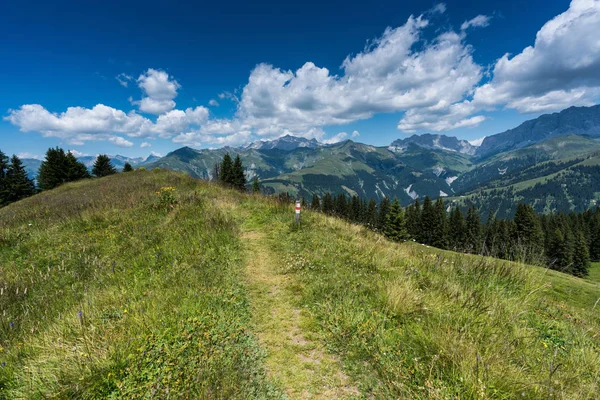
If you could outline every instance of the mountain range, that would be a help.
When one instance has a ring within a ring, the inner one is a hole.
[[[287,192],[295,196],[309,198],[314,194],[341,193],[379,200],[397,197],[404,206],[426,196],[433,198],[444,197],[450,202],[465,208],[474,204],[484,216],[491,212],[498,217],[511,217],[518,201],[533,204],[537,212],[580,211],[593,206],[600,200],[600,105],[589,107],[572,107],[557,113],[543,115],[504,132],[486,137],[479,146],[454,137],[438,134],[415,135],[394,141],[387,146],[378,147],[349,140],[333,144],[323,144],[314,139],[286,136],[270,141],[258,141],[239,147],[197,150],[189,147],[180,148],[163,157],[133,158],[112,155],[111,160],[119,170],[127,161],[135,167],[164,168],[184,172],[194,177],[209,180],[214,179],[214,168],[226,153],[240,156],[246,168],[246,176],[248,180],[258,177],[266,193]],[[39,167],[39,160],[24,159],[24,163],[33,175]],[[81,161],[90,169],[96,157],[80,157]]]

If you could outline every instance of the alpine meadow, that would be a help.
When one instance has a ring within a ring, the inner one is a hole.
[[[600,0],[533,0],[420,2],[381,0],[376,3],[320,1],[199,2],[34,0],[4,4],[0,17],[0,155],[0,400],[238,399],[600,400]]]

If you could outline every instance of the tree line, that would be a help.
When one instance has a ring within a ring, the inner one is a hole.
[[[222,184],[236,189],[242,191],[247,191],[246,187],[247,181],[244,167],[239,154],[233,160],[228,152],[223,157],[221,161],[214,166],[213,171],[214,179]],[[252,182],[251,189],[253,193],[260,193],[260,184],[257,177],[255,175]]]
[[[391,201],[386,197],[378,203],[372,198],[367,200],[356,195],[350,197],[342,193],[335,195],[326,192],[322,197],[314,194],[309,205],[301,198],[302,206],[366,226],[370,229],[380,232],[393,241],[414,241],[437,248],[547,266],[553,269],[579,276],[587,276],[591,261],[600,261],[600,207],[582,212],[568,214],[537,215],[533,207],[523,203],[518,204],[513,219],[500,219],[495,217],[493,212],[489,212],[487,220],[483,223],[479,210],[472,204],[465,212],[457,205],[446,204],[441,197],[434,201],[426,196],[421,204],[418,199],[406,208],[402,207],[397,198]],[[238,154],[234,161],[227,152],[221,162],[215,165],[214,174],[218,182],[246,192],[246,179],[243,164]],[[296,200],[288,193],[279,193],[279,200],[286,203]],[[256,193],[260,191],[258,179],[254,177],[252,191]]]
[[[35,182],[29,178],[21,160],[15,154],[9,159],[0,149],[0,207],[32,195],[40,191],[53,189],[65,183],[94,177],[103,177],[117,173],[116,169],[112,164],[108,155],[102,154],[97,156],[90,174],[86,166],[81,162],[69,151],[65,152],[62,148],[56,147],[48,149],[38,171]],[[129,163],[124,163],[123,173],[134,170]]]
[[[600,207],[582,212],[568,214],[537,215],[530,205],[518,204],[514,219],[497,219],[492,212],[484,223],[478,209],[471,205],[464,214],[460,207],[446,204],[441,197],[435,201],[426,196],[421,203],[418,199],[406,208],[402,207],[397,199],[390,201],[387,197],[378,203],[374,200],[340,194],[334,195],[327,193],[320,197],[314,194],[308,208],[367,226],[395,241],[406,241],[411,240],[438,248],[460,252],[483,255],[547,266],[553,269],[579,276],[587,275],[591,261],[600,261]],[[291,196],[280,196],[284,201]]]

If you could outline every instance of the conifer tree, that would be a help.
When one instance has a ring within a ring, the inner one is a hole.
[[[342,218],[347,218],[347,203],[345,194],[341,193],[336,196],[336,198],[334,208],[335,215]]]
[[[387,220],[387,214],[389,213],[390,207],[390,202],[388,198],[384,197],[382,201],[380,202],[379,207],[377,221],[377,229],[382,232],[385,228]]]
[[[531,206],[521,203],[520,203],[515,214],[514,220],[517,238],[519,242],[519,247],[518,251],[520,252],[519,258],[525,257],[525,261],[531,261],[532,257],[536,257],[543,251],[544,235],[539,220]]]
[[[133,168],[129,162],[126,162],[124,165],[122,172],[129,172],[133,171]]]
[[[0,207],[4,206],[4,205],[8,204],[8,195],[9,197],[8,188],[8,184],[6,180],[6,175],[8,167],[9,160],[7,156],[0,150]]]
[[[90,175],[88,171],[86,166],[81,162],[77,160],[75,156],[69,151],[65,154],[66,174],[66,182],[70,182],[75,181],[82,179],[90,178]]]
[[[37,175],[38,186],[43,190],[47,190],[52,189],[66,182],[67,182],[67,170],[66,155],[63,149],[57,147],[55,148],[49,148],[46,153],[45,158],[42,162]]]
[[[442,198],[438,198],[434,206],[435,226],[433,231],[433,235],[432,246],[443,249],[447,248],[447,221],[446,208]]]
[[[320,211],[321,205],[320,207],[320,202],[319,198],[317,194],[313,194],[310,207],[311,209],[316,211]]]
[[[454,251],[463,251],[465,242],[465,230],[466,232],[465,221],[463,215],[459,207],[457,206],[451,211],[449,219],[449,248]]]
[[[423,206],[421,214],[419,232],[420,230],[420,238],[422,243],[430,245],[433,243],[435,234],[434,232],[437,227],[435,210],[432,202],[428,195],[424,199]]]
[[[322,202],[322,210],[325,214],[332,215],[334,211],[334,204],[333,199],[331,193],[327,192],[323,197]]]
[[[404,212],[402,208],[399,203],[398,199],[396,198],[391,205],[390,209],[386,216],[386,224],[384,230],[384,234],[390,239],[396,241],[403,241],[408,239],[408,234],[406,228],[404,216]]]
[[[89,178],[90,175],[85,165],[76,159],[76,157],[70,152],[65,153],[62,148],[57,147],[55,148],[49,148],[46,153],[45,158],[40,167],[37,178],[38,185],[41,189],[46,190],[54,188],[64,183],[82,179]]]
[[[109,157],[105,154],[100,154],[96,159],[92,171],[93,175],[97,177],[103,177],[111,175],[118,173],[111,162]]]
[[[572,257],[571,244],[566,236],[559,227],[555,227],[553,231],[550,233],[549,246],[547,250],[548,264],[553,269],[565,272],[569,272],[573,259]]]
[[[360,201],[360,209],[359,222],[366,225],[367,223],[367,219],[368,203],[367,199],[363,197]]]
[[[5,183],[7,187],[8,191],[7,199],[9,203],[17,201],[34,194],[35,192],[35,187],[33,181],[29,179],[20,159],[15,155],[13,155],[6,170]]]
[[[252,192],[256,194],[258,194],[260,191],[260,184],[257,176],[254,176],[252,184]]]
[[[241,191],[246,191],[246,181],[243,164],[239,155],[237,155],[234,161],[232,171],[232,181],[231,183],[233,187]]]
[[[361,201],[357,195],[353,195],[350,203],[349,210],[349,219],[356,222],[360,221],[361,213]]]
[[[577,276],[583,277],[588,275],[588,271],[591,265],[588,246],[584,235],[582,231],[579,231],[575,239],[573,251],[573,274]]]
[[[421,228],[420,223],[421,213],[421,209],[420,204],[417,198],[414,203],[409,206],[406,211],[406,220],[407,230],[410,236],[417,241],[422,242],[422,236],[420,230]]]
[[[465,230],[465,251],[469,253],[473,253],[478,254],[481,249],[481,226],[480,217],[478,211],[475,206],[471,206],[468,211],[466,219]]]
[[[233,181],[233,161],[228,152],[223,157],[219,171],[219,180],[223,183],[227,185],[232,185]]]
[[[365,221],[366,225],[370,228],[372,229],[376,227],[377,221],[377,205],[374,199],[371,198],[368,203],[366,212]]]
[[[593,221],[591,224],[590,231],[590,244],[589,248],[590,256],[591,260],[596,261],[600,261],[600,215],[596,214],[592,217]]]

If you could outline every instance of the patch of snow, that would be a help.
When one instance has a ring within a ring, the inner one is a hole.
[[[403,152],[406,148],[407,147],[399,146],[389,146],[388,149],[389,150],[393,152],[398,153]]]
[[[438,166],[433,169],[433,173],[438,177],[440,177],[445,171],[446,170],[442,167]]]
[[[448,197],[448,194],[440,190],[439,192],[439,196],[442,197]]]
[[[458,177],[457,176],[453,176],[451,177],[446,177],[446,179],[445,180],[449,187]]]
[[[413,185],[413,183],[403,190],[407,193],[407,195],[410,197],[414,200],[416,200],[419,196],[416,191],[412,191],[411,189]]]
[[[499,174],[502,175],[506,174],[508,167],[507,167],[503,169],[499,168],[498,169]]]

